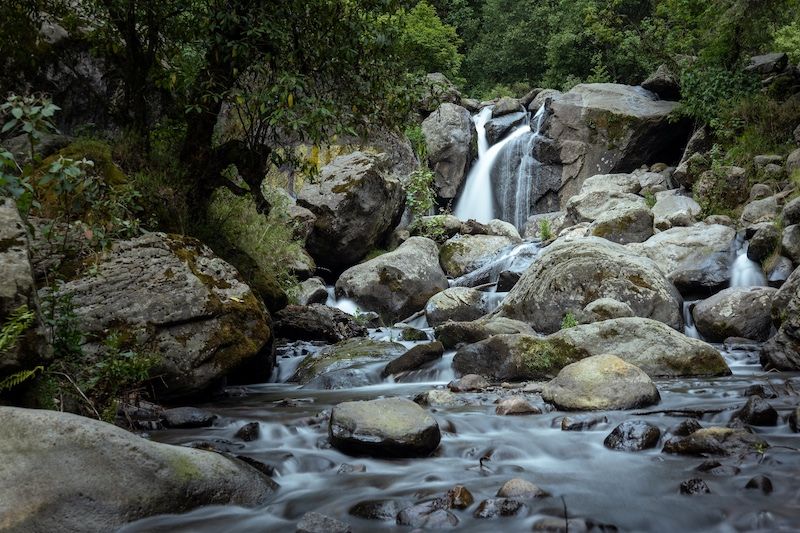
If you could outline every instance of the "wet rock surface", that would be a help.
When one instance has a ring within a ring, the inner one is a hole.
[[[618,426],[608,435],[604,441],[604,445],[608,448],[615,450],[626,451],[638,451],[656,447],[659,441],[661,433],[658,427],[643,421],[632,420],[624,422]]]

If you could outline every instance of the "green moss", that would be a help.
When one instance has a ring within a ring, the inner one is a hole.
[[[580,358],[574,349],[563,340],[554,338],[542,339],[531,337],[524,337],[519,342],[518,347],[523,367],[531,379],[537,379],[553,377],[565,366],[574,362]]]
[[[457,265],[454,264],[454,257],[459,254],[463,254],[466,250],[465,244],[455,241],[451,241],[442,246],[440,253],[440,262],[445,271],[451,272],[457,269]]]
[[[41,173],[61,157],[76,160],[87,159],[94,162],[93,173],[103,178],[103,181],[113,187],[123,185],[127,182],[127,178],[120,168],[114,163],[111,152],[111,147],[103,141],[88,139],[81,139],[74,142],[42,161],[37,172]]]
[[[176,453],[169,458],[169,464],[177,479],[183,482],[186,482],[202,478],[202,472],[194,462],[182,453]]]

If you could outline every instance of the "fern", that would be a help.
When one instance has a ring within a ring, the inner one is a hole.
[[[30,370],[24,370],[11,375],[0,381],[0,392],[14,388],[25,381],[35,376],[36,373],[44,370],[42,366],[37,366]]]
[[[17,342],[19,338],[33,323],[35,316],[34,312],[29,310],[27,306],[23,305],[10,314],[6,322],[0,331],[0,353],[12,348]]]

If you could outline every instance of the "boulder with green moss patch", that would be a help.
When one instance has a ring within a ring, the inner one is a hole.
[[[228,505],[255,506],[264,503],[277,488],[275,483],[245,463],[211,452],[153,442],[106,423],[62,412],[0,407],[0,452],[5,459],[0,474],[0,524],[3,530],[36,533],[59,531],[99,532],[114,531],[128,522],[158,514],[184,512],[206,505]]]
[[[374,363],[387,362],[405,353],[406,349],[403,345],[393,342],[386,342],[363,338],[356,338],[342,341],[305,357],[289,381],[305,384],[324,375],[347,370],[359,370]],[[375,381],[379,380],[379,372],[375,371]]]
[[[611,298],[629,305],[635,315],[660,321],[676,329],[681,329],[683,325],[681,310],[682,299],[676,289],[664,276],[656,263],[634,253],[627,247],[596,237],[568,240],[559,240],[545,249],[537,260],[523,275],[504,301],[500,311],[504,316],[527,322],[539,333],[552,333],[560,329],[562,319],[569,311],[576,315],[588,304],[600,298]]]
[[[104,350],[103,341],[112,333],[119,333],[126,342],[123,348],[158,356],[160,362],[153,371],[163,379],[163,396],[175,398],[205,392],[226,376],[247,365],[251,379],[265,379],[269,374],[275,359],[270,346],[272,337],[268,312],[232,266],[214,255],[209,248],[193,238],[159,233],[150,233],[137,238],[115,243],[110,251],[101,256],[94,269],[60,287],[57,296],[69,296],[81,330],[85,336],[84,352],[90,357]]]

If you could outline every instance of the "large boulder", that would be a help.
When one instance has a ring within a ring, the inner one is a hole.
[[[615,410],[630,409],[652,405],[660,402],[660,396],[657,388],[648,375],[638,368],[611,354],[603,354],[590,357],[567,366],[560,371],[557,377],[543,386],[542,399],[564,410]]]
[[[770,315],[775,289],[764,287],[736,287],[726,289],[703,301],[694,306],[693,315],[697,329],[707,340],[714,342],[721,342],[730,337],[739,337],[761,341],[768,340],[772,329],[772,322]]]
[[[652,377],[716,376],[729,374],[730,370],[719,352],[705,342],[688,337],[657,321],[631,317],[607,320],[573,327],[545,337],[536,337],[529,334],[500,334],[461,348],[454,357],[453,366],[460,374],[479,374],[495,381],[512,381],[552,377],[565,366],[590,356],[612,353],[623,360],[640,368]]]
[[[12,199],[0,199],[0,328],[8,321],[10,316],[25,306],[29,312],[37,310],[36,293],[34,284],[33,271],[29,257],[28,241],[24,224]],[[37,348],[39,344],[35,326],[28,329],[14,346],[0,353],[0,381],[6,375],[20,370],[33,368],[40,354]]]
[[[250,378],[257,380],[268,378],[274,361],[271,345],[272,334],[268,315],[264,307],[232,266],[214,255],[209,248],[193,238],[159,233],[150,233],[137,238],[115,243],[111,250],[102,256],[93,271],[59,287],[56,298],[69,297],[80,328],[87,340],[83,348],[86,354],[102,354],[105,348],[103,340],[116,333],[132,348],[144,350],[160,357],[154,371],[164,386],[162,396],[173,397],[197,394],[207,390],[228,374],[246,367]]]
[[[521,111],[503,115],[489,120],[485,124],[486,139],[490,146],[495,144],[520,126],[524,126],[529,117],[525,111]]]
[[[660,98],[664,100],[679,101],[681,91],[679,79],[666,64],[661,64],[645,81],[641,83],[642,88],[652,92]]]
[[[322,169],[319,183],[308,183],[299,192],[297,204],[311,211],[316,217],[313,228],[307,239],[307,249],[319,265],[335,269],[345,268],[360,260],[389,234],[399,222],[405,206],[405,196],[400,181],[388,174],[384,167],[385,162],[382,157],[359,152],[355,152],[348,155],[339,157]]]
[[[567,201],[565,207],[566,217],[565,224],[577,224],[581,222],[592,222],[611,210],[627,210],[646,207],[645,199],[635,194],[622,192],[615,190],[602,190],[591,187],[587,190],[585,189],[579,194],[574,196]]]
[[[307,355],[301,362],[289,381],[304,384],[319,385],[323,388],[330,389],[340,388],[348,382],[355,384],[365,385],[379,380],[378,375],[369,375],[364,369],[377,363],[386,362],[398,357],[406,352],[405,347],[399,343],[378,341],[360,338],[346,340],[324,348],[318,352]]]
[[[463,287],[451,287],[433,296],[425,306],[425,313],[429,326],[435,327],[448,321],[470,321],[478,319],[489,312],[489,305],[487,294],[471,288]]]
[[[336,308],[332,308],[321,304],[313,304],[308,306],[290,305],[277,313],[274,327],[276,336],[291,340],[324,341],[334,343],[354,337],[363,337],[367,335],[367,328],[355,321],[352,316]]]
[[[691,227],[675,227],[657,234],[643,243],[629,245],[632,250],[652,259],[666,275],[669,280],[684,294],[713,292],[727,286],[730,279],[730,260],[731,248],[736,237],[736,232],[733,228],[718,224],[699,224]]]
[[[800,264],[800,224],[795,224],[784,228],[781,239],[782,254],[791,259],[794,264]]]
[[[775,324],[780,326],[777,334],[762,346],[760,357],[761,363],[766,369],[791,370],[800,370],[800,268],[797,268],[790,276],[781,289],[776,293],[773,301],[772,314]]]
[[[679,104],[660,100],[653,94],[640,88],[614,84],[580,84],[565,94],[554,97],[549,106],[549,111],[541,132],[552,144],[540,160],[545,164],[559,166],[562,170],[560,196],[562,203],[578,192],[584,179],[592,175],[616,172],[629,172],[645,164],[678,159],[689,133],[685,123],[670,121],[670,115]]]
[[[474,127],[469,112],[462,107],[451,103],[442,103],[436,111],[423,121],[422,126],[428,153],[428,163],[435,173],[435,186],[438,196],[445,199],[451,199],[455,197],[459,190],[462,183],[466,176],[473,157],[473,149]]]
[[[367,401],[356,401],[340,403],[332,409],[329,425],[329,438],[332,445],[344,453],[380,457],[417,457],[430,455],[438,446],[441,438],[439,426],[435,419],[417,404],[404,398],[387,398]]]
[[[446,241],[440,251],[440,262],[447,275],[456,278],[464,275],[481,267],[503,250],[513,245],[514,241],[506,236],[492,235],[459,235]]]
[[[522,333],[532,335],[536,333],[527,323],[499,316],[493,316],[489,315],[473,321],[461,322],[449,321],[435,328],[435,336],[446,348],[451,349],[460,345],[475,343],[496,335]]]
[[[559,330],[563,317],[569,312],[577,314],[592,301],[606,297],[628,304],[637,316],[658,320],[678,330],[684,326],[681,311],[682,299],[671,283],[664,277],[656,263],[633,252],[624,246],[594,237],[557,242],[546,248],[539,258],[525,273],[506,298],[501,308],[503,315],[530,323],[537,332],[550,333]]]
[[[392,323],[405,318],[422,309],[430,298],[448,287],[448,281],[439,264],[439,251],[435,241],[422,237],[411,237],[395,250],[350,268],[341,275],[336,284],[335,291],[338,297],[352,298],[358,305],[380,314],[386,323]]]
[[[623,244],[644,242],[653,235],[654,217],[650,209],[644,203],[640,205],[614,208],[601,214],[588,226],[588,235],[603,238],[612,242]]]
[[[127,522],[154,515],[187,511],[204,505],[228,505],[255,506],[263,503],[278,486],[246,463],[211,452],[153,442],[106,423],[61,412],[0,407],[0,452],[4,458],[0,471],[0,524],[4,531],[43,533],[56,531],[71,532],[101,532],[114,531]]]

